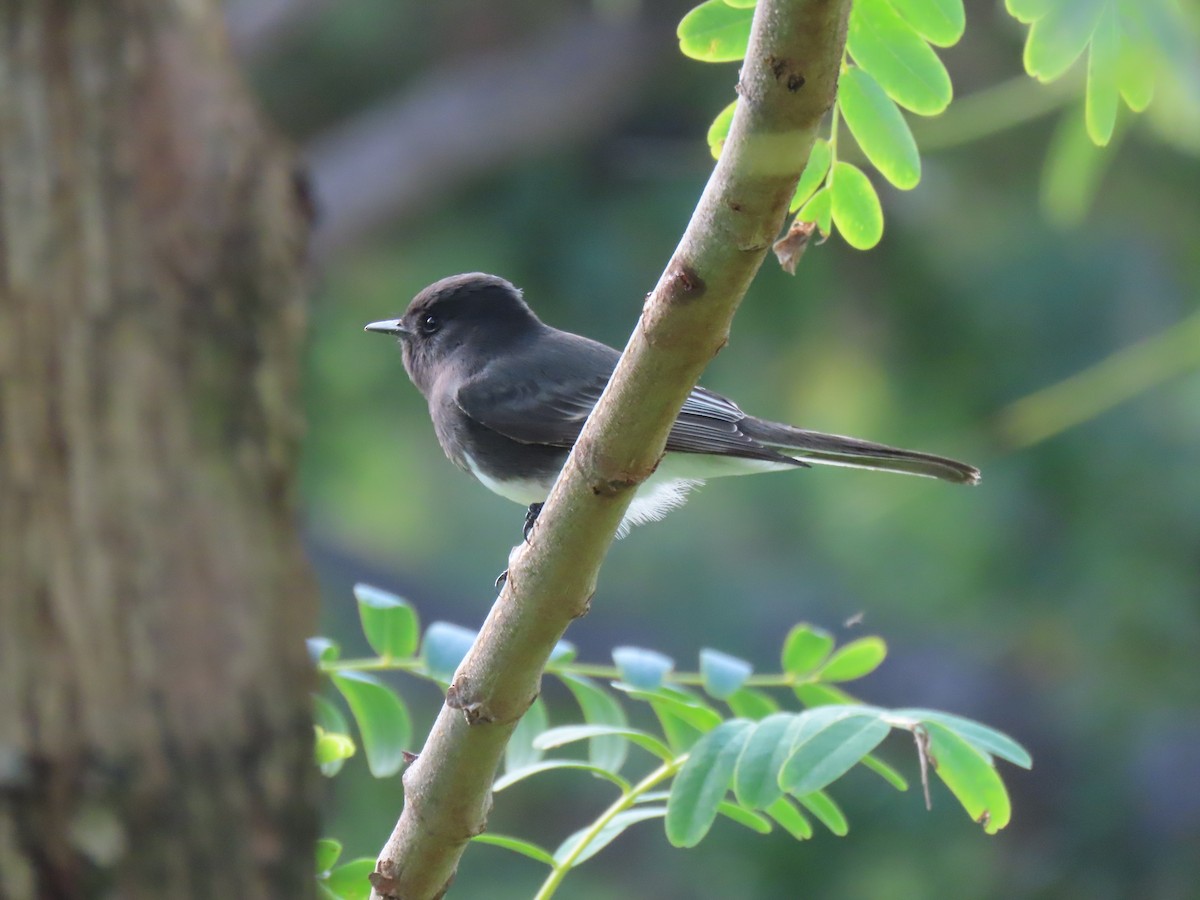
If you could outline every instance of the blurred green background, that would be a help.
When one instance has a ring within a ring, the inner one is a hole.
[[[852,822],[849,838],[756,836],[724,821],[698,851],[671,850],[657,822],[639,825],[567,879],[565,898],[826,897],[1187,897],[1200,893],[1200,337],[1200,164],[1187,105],[1166,106],[1155,123],[1127,121],[1083,218],[1040,198],[1048,150],[1079,102],[1021,82],[929,126],[922,184],[905,194],[879,183],[887,225],[882,245],[864,255],[835,240],[809,250],[794,279],[768,260],[703,382],[762,416],[961,457],[984,469],[978,489],[834,468],[711,483],[665,521],[642,527],[612,548],[590,613],[569,631],[584,660],[604,661],[617,643],[656,647],[693,669],[699,647],[713,646],[771,670],[788,627],[806,619],[850,638],[872,632],[889,640],[890,660],[857,691],[873,703],[941,707],[1006,729],[1034,753],[1034,771],[1005,770],[1016,813],[1008,830],[987,838],[937,784],[930,814],[916,791],[896,795],[871,776],[853,773],[833,790]],[[324,631],[361,653],[350,585],[367,580],[407,596],[423,616],[477,628],[495,595],[490,586],[518,535],[523,511],[486,491],[445,460],[391,342],[362,332],[362,323],[398,314],[421,286],[456,271],[489,270],[516,282],[545,321],[621,346],[686,223],[711,168],[703,133],[733,94],[737,66],[702,65],[679,55],[672,30],[689,3],[421,3],[396,0],[230,0],[229,30],[264,109],[309,158],[318,213],[307,386],[304,520],[325,595]],[[561,773],[500,795],[492,826],[554,845],[608,803],[603,785]],[[1022,29],[996,3],[969,3],[966,40],[943,54],[961,97],[1020,77]],[[375,855],[400,809],[399,779],[373,782],[359,756],[327,788],[326,832],[345,841],[349,855]],[[453,892],[456,897],[529,897],[544,870],[494,847],[470,848]],[[1177,326],[1175,343],[1112,362],[1116,377],[1078,385],[1037,421],[1012,415],[1011,404]],[[440,699],[431,685],[397,679],[423,734]],[[913,748],[898,740],[883,755],[915,777]],[[550,692],[555,722],[575,714],[561,695]],[[1018,124],[991,129],[1002,113]]]

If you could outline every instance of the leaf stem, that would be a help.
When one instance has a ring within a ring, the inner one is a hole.
[[[636,804],[637,798],[676,774],[687,758],[686,754],[668,763],[664,763],[619,797],[593,822],[583,837],[563,860],[556,862],[554,867],[535,896],[534,900],[545,900],[553,896],[577,858],[615,816]]]

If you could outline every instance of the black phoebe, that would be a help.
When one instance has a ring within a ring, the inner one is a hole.
[[[519,290],[500,277],[477,272],[444,278],[416,294],[402,318],[371,323],[364,330],[397,335],[409,377],[428,402],[437,438],[448,457],[495,493],[528,507],[526,535],[591,411],[615,368],[620,353],[607,345],[545,325],[525,303]],[[851,438],[804,430],[747,415],[733,401],[698,386],[690,394],[668,436],[665,455],[655,472],[640,486],[620,526],[622,535],[633,525],[658,519],[685,501],[688,491],[712,477],[807,467],[812,463],[873,469],[932,477],[963,484],[977,484],[981,475],[976,468],[951,459]]]

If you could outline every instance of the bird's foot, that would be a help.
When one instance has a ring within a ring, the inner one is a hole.
[[[526,513],[523,528],[523,534],[525,542],[528,543],[534,526],[542,509],[545,504],[539,502],[530,504]]]

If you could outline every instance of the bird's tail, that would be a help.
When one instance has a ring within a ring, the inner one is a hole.
[[[750,438],[804,462],[878,470],[931,477],[952,482],[971,485],[979,483],[981,477],[979,469],[952,459],[922,452],[902,449],[854,438],[811,431],[748,416],[739,425],[739,429]]]

